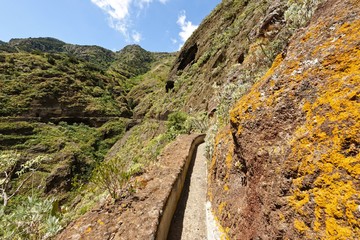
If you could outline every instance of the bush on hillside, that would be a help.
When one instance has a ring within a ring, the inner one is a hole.
[[[186,113],[182,112],[175,112],[168,115],[168,121],[167,125],[168,131],[171,131],[179,133],[185,133],[186,131],[186,127],[185,123],[188,117]]]
[[[18,204],[11,213],[7,213],[4,207],[0,207],[0,238],[5,240],[20,239],[48,239],[61,230],[60,217],[53,214],[54,199],[41,200],[38,196],[32,196],[25,199],[22,203]]]

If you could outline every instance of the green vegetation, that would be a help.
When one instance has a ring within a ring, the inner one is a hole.
[[[94,185],[103,190],[107,190],[113,199],[118,199],[124,196],[129,189],[123,187],[127,184],[130,177],[140,173],[151,163],[156,161],[163,148],[180,134],[189,133],[204,128],[204,124],[200,119],[200,117],[191,117],[183,112],[174,112],[169,115],[167,121],[165,122],[148,119],[141,124],[135,127],[129,132],[130,134],[117,150],[115,156],[99,164],[93,172],[93,177],[92,181]]]
[[[23,39],[11,39],[8,43],[4,43],[0,45],[0,51],[7,52],[24,52],[31,53],[39,55],[46,53],[63,53],[73,57],[73,59],[80,59],[91,63],[97,66],[102,69],[106,69],[115,59],[115,53],[109,50],[96,46],[84,46],[68,44],[64,42],[57,39],[51,38],[27,38]]]
[[[175,132],[184,133],[185,129],[185,125],[184,125],[187,119],[187,114],[183,112],[175,112],[170,114],[169,114],[168,118],[167,127],[169,131]]]
[[[113,199],[118,199],[121,195],[121,190],[123,189],[124,185],[127,181],[131,175],[131,172],[126,170],[127,163],[122,159],[116,158],[116,159],[109,161],[104,162],[97,167],[93,172],[93,182],[102,190],[107,190]]]
[[[288,9],[285,11],[284,15],[285,19],[288,24],[290,29],[293,31],[305,26],[310,20],[313,14],[317,7],[324,0],[301,0],[299,1],[289,0],[287,4]]]
[[[31,240],[42,239],[48,239],[54,236],[61,228],[60,217],[54,213],[54,199],[42,199],[36,196],[26,198],[20,203],[17,206],[11,213],[7,213],[3,207],[0,207],[0,238],[5,240],[20,239],[27,239]]]
[[[47,199],[43,200],[36,195],[39,190],[34,190],[34,175],[36,171],[44,161],[48,160],[46,156],[40,155],[21,164],[21,154],[15,151],[4,151],[0,153],[0,171],[2,174],[0,180],[0,199],[2,203],[0,207],[0,235],[1,239],[47,239],[57,233],[61,228],[59,217],[53,213],[53,199]],[[31,196],[23,199],[22,190],[29,184],[31,184],[32,192]],[[12,178],[16,176],[17,180],[15,184]],[[34,191],[36,192],[34,196]]]
[[[121,197],[130,177],[141,172],[151,162],[155,161],[164,146],[184,129],[179,129],[167,132],[164,122],[148,119],[140,123],[131,119],[133,113],[138,114],[140,108],[146,116],[149,109],[141,107],[158,101],[157,97],[163,93],[168,71],[175,56],[167,53],[150,53],[135,44],[115,53],[96,46],[79,46],[67,44],[53,38],[40,38],[38,39],[16,39],[0,44],[0,136],[1,172],[7,174],[1,175],[1,203],[6,206],[1,209],[1,223],[0,238],[9,239],[46,239],[52,236],[69,221],[86,212],[107,192],[115,199]],[[115,145],[130,128],[127,136],[119,148]],[[23,231],[15,231],[20,224],[24,225]],[[113,154],[108,151],[114,146]]]
[[[75,118],[98,116],[104,117],[113,116],[120,116],[131,117],[132,102],[127,100],[126,94],[134,87],[140,84],[143,79],[138,76],[149,71],[152,67],[160,62],[165,62],[169,65],[169,58],[174,56],[164,53],[151,53],[136,45],[129,46],[116,53],[94,46],[82,46],[68,45],[55,39],[42,38],[38,39],[19,39],[10,41],[6,46],[16,46],[15,52],[3,50],[0,54],[0,116],[22,116],[41,117],[45,121],[54,121],[51,119],[65,116]],[[160,81],[164,81],[164,75]]]
[[[0,151],[0,169],[1,173],[0,186],[0,202],[3,206],[0,210],[1,225],[0,238],[5,239],[46,239],[52,236],[77,214],[84,214],[89,208],[89,203],[84,203],[79,211],[71,211],[61,214],[58,209],[54,209],[54,204],[61,200],[67,204],[60,207],[65,209],[72,204],[83,191],[91,193],[91,188],[86,187],[93,170],[104,158],[111,146],[122,137],[128,124],[132,120],[119,118],[108,121],[100,127],[91,127],[82,123],[71,125],[65,122],[58,123],[60,124],[31,122],[0,122],[0,136],[5,144],[1,144],[2,148],[13,149]],[[9,142],[13,136],[28,137],[13,144]],[[23,226],[21,231],[15,231],[19,226]],[[97,199],[93,197],[92,201]]]
[[[90,116],[96,113],[105,116],[110,116],[119,115],[127,110],[119,107],[126,104],[117,98],[122,94],[112,90],[121,84],[110,77],[103,74],[98,69],[94,68],[87,62],[81,61],[77,64],[73,62],[72,58],[63,54],[55,54],[37,55],[25,53],[4,54],[7,61],[0,63],[0,114],[3,116],[30,115],[35,117],[42,116],[46,118],[53,117],[57,117],[67,112],[70,115],[79,115],[78,111],[85,116]],[[95,86],[99,90],[94,92]]]
[[[21,155],[16,152],[12,151],[5,151],[0,153],[0,172],[4,174],[0,179],[0,191],[1,193],[0,198],[3,204],[4,209],[8,204],[10,199],[17,196],[22,189],[22,187],[30,181],[34,173],[41,163],[45,160],[45,156],[40,155],[33,159],[31,159],[20,165],[20,169],[16,172],[18,163]],[[19,179],[16,187],[11,186],[11,180],[15,175]],[[28,173],[26,177],[21,177],[26,174],[24,173]]]

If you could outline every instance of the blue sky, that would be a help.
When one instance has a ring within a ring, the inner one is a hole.
[[[221,0],[0,0],[0,40],[8,41],[12,38],[43,37],[54,37],[69,43],[85,45],[99,45],[114,51],[120,50],[126,45],[136,43],[151,51],[177,51],[191,33]]]

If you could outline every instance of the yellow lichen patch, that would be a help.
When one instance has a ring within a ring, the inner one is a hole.
[[[220,232],[221,236],[220,237],[221,240],[228,240],[230,239],[228,235],[228,231],[226,230],[229,228],[224,229],[224,227],[220,224],[219,220],[213,212],[214,216],[214,217],[216,224],[217,227]]]
[[[356,216],[357,206],[356,202],[360,202],[359,193],[360,156],[358,146],[360,138],[360,104],[359,100],[360,86],[360,50],[354,46],[360,42],[360,21],[355,21],[351,23],[345,23],[337,29],[336,33],[340,37],[326,41],[312,53],[320,59],[321,64],[318,68],[306,70],[308,77],[315,76],[322,79],[322,83],[317,85],[317,97],[311,102],[305,102],[302,109],[306,115],[306,120],[304,125],[298,127],[291,142],[292,148],[290,159],[297,164],[298,179],[293,180],[293,194],[289,199],[289,203],[301,217],[303,208],[312,202],[316,203],[313,209],[315,218],[313,230],[329,239],[353,239],[360,234],[360,223]],[[314,174],[313,188],[306,190],[301,190],[303,178]],[[293,225],[300,231],[304,231],[301,220],[296,220]],[[314,37],[310,31],[309,38]]]
[[[318,212],[323,212],[328,218],[332,218],[337,219],[338,222],[342,222],[345,220],[352,225],[356,226],[358,224],[356,219],[353,213],[357,212],[356,205],[352,199],[357,193],[354,187],[352,181],[344,182],[338,179],[339,175],[334,178],[330,178],[325,175],[320,177],[320,179],[315,182],[316,187],[314,190],[314,199],[318,209]]]
[[[275,59],[271,67],[262,78],[263,79],[265,79],[272,75],[273,75],[274,72],[281,63],[283,61],[283,57],[282,54],[278,54]]]
[[[306,32],[290,45],[285,60],[280,54],[263,78],[252,87],[248,94],[243,97],[230,112],[230,119],[232,124],[235,141],[239,141],[251,166],[253,162],[252,158],[260,148],[268,149],[267,143],[272,147],[280,142],[284,145],[282,154],[278,154],[279,151],[269,151],[270,167],[276,156],[284,157],[292,182],[288,203],[291,208],[290,214],[286,212],[286,220],[293,216],[293,226],[302,238],[318,237],[322,239],[356,239],[360,234],[360,223],[357,210],[360,203],[360,69],[360,20],[349,16],[348,11],[339,8],[336,22],[323,19],[307,28]],[[272,139],[273,135],[262,135],[262,131],[271,131],[276,127],[285,134],[276,136],[282,140]],[[231,156],[224,150],[221,156],[223,163],[228,168]],[[287,122],[286,116],[294,117],[294,124]],[[284,169],[275,168],[276,173],[283,174]],[[225,205],[219,204],[219,213]],[[277,163],[281,166],[281,161],[276,158]],[[252,134],[258,134],[256,139]]]
[[[278,214],[278,219],[279,217],[280,222],[285,222],[286,219],[285,218],[284,213],[283,215],[280,211]]]
[[[218,150],[218,148],[222,147],[223,144],[227,144],[229,142],[228,137],[230,133],[230,129],[226,128],[219,131],[215,138],[215,145],[214,153],[220,152]],[[216,166],[217,162],[217,157],[215,153],[214,156],[213,155],[212,160],[210,166],[210,170],[215,168],[214,167]]]
[[[230,121],[234,123],[238,123],[240,121],[239,116],[241,116],[241,120],[249,120],[254,118],[254,115],[248,113],[257,109],[261,104],[260,96],[261,98],[260,92],[256,90],[256,87],[253,87],[251,91],[246,95],[238,103],[230,112]],[[240,133],[241,129],[240,127],[237,132]],[[255,86],[259,84],[260,83],[256,83]]]
[[[259,91],[259,87],[263,84],[263,80],[266,79],[273,74],[275,70],[276,70],[283,60],[283,58],[281,54],[279,54],[275,59],[271,67],[258,83],[255,83],[250,92],[241,99],[237,104],[230,112],[230,118],[231,122],[236,123],[240,121],[239,117],[240,115],[242,120],[248,120],[254,118],[254,116],[250,113],[253,111],[257,109],[261,104],[262,103],[261,98],[261,94]],[[240,134],[242,129],[241,125],[237,130],[238,134]]]
[[[225,162],[226,160],[226,166],[229,170],[230,168],[231,170],[232,164],[233,157],[232,159],[233,150],[231,146],[230,148],[228,153],[227,154]],[[234,145],[230,145],[232,146]]]
[[[221,231],[221,234],[220,239],[223,240],[230,240],[230,238],[228,234],[230,230],[229,228],[224,229],[226,230]]]
[[[229,240],[230,239],[228,235],[230,231],[230,228],[228,227],[226,227],[224,231],[223,233],[222,231],[221,240]]]
[[[212,192],[209,190],[208,191],[208,197],[211,203],[213,201],[213,197],[214,197]]]
[[[288,200],[290,204],[294,209],[295,207],[296,212],[302,215],[306,215],[305,214],[303,210],[303,206],[307,203],[308,203],[310,198],[308,193],[299,191],[300,190],[296,190],[294,194],[291,196],[290,196]]]
[[[295,229],[302,233],[303,233],[307,230],[309,229],[303,221],[296,219],[294,221],[294,225]]]
[[[103,221],[99,219],[98,221],[97,221],[99,225],[104,225],[104,222]]]
[[[226,167],[227,168],[226,171],[226,175],[224,180],[227,181],[229,177],[233,164],[233,159],[234,145],[231,143],[228,144],[227,152],[228,150],[225,161]],[[225,185],[224,188],[225,190]]]
[[[349,239],[350,237],[354,237],[354,232],[352,232],[352,229],[348,227],[344,227],[337,222],[334,218],[328,218],[326,221],[326,229],[327,239]]]
[[[233,164],[233,160],[234,144],[233,144],[230,130],[228,127],[219,131],[215,139],[215,146],[214,153],[211,163],[210,167],[210,171],[211,171],[216,168],[219,167],[224,170],[225,176],[223,180],[224,186],[223,184],[223,188],[226,192],[227,191],[229,190],[229,186],[227,184]],[[221,156],[220,158],[217,154],[221,152],[225,152],[225,158]]]
[[[223,213],[223,211],[227,204],[225,203],[227,202],[222,202],[220,205],[219,203],[218,210],[219,215]]]

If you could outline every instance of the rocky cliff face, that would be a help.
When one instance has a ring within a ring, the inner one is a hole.
[[[217,7],[202,23],[184,45],[170,73],[169,80],[175,81],[175,92],[178,97],[182,96],[183,103],[171,102],[168,107],[176,106],[190,112],[206,110],[211,111],[219,104],[217,93],[222,91],[224,86],[231,83],[246,89],[259,79],[271,65],[276,55],[284,49],[295,28],[301,25],[297,20],[291,21],[288,16],[300,17],[301,13],[297,11],[288,11],[290,4],[286,1],[281,0],[275,1],[244,1],[224,0]],[[311,12],[315,4],[308,4]]]
[[[210,186],[209,195],[221,224],[231,239],[357,239],[360,235],[360,200],[359,196],[360,188],[360,133],[359,102],[360,86],[360,40],[360,5],[358,1],[349,0],[345,1],[328,0],[320,6],[311,21],[310,25],[296,32],[289,45],[286,52],[277,56],[270,69],[235,106],[231,112],[230,125],[219,132],[217,136],[210,171]]]

